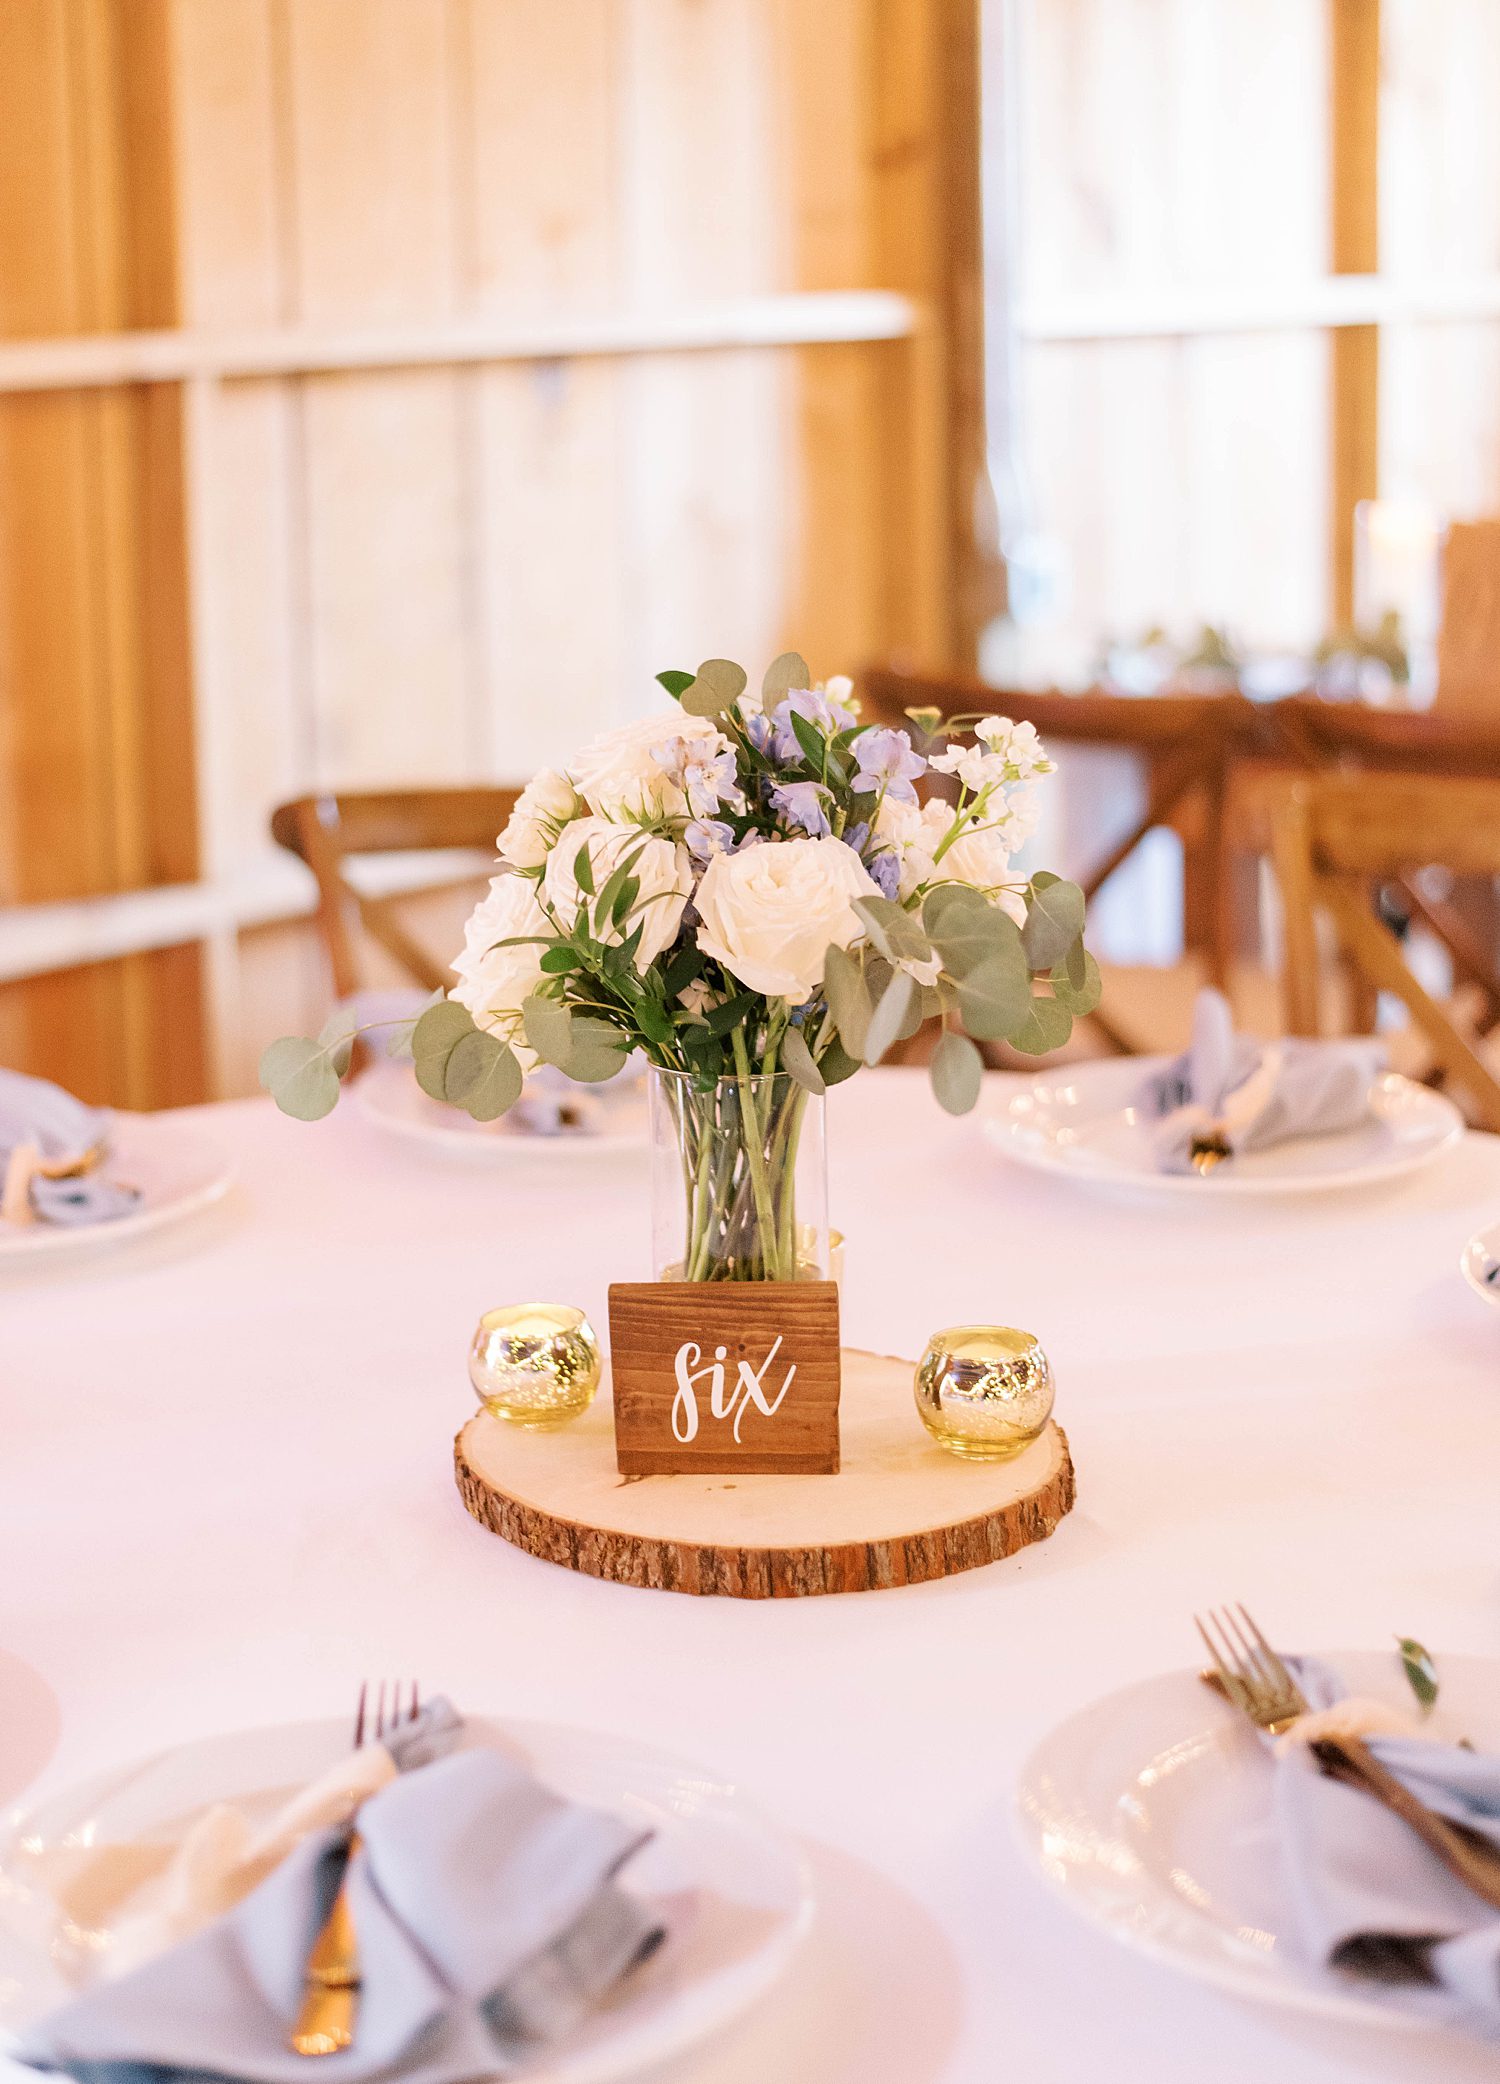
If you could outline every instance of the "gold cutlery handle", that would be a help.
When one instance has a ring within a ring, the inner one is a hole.
[[[357,1832],[349,1840],[343,1875],[327,1916],[311,1947],[306,1964],[304,1998],[288,2045],[299,2055],[316,2056],[337,2053],[353,2045],[360,1987],[360,1969],[357,1940],[348,1894],[351,1866],[362,1845]]]
[[[1483,1841],[1425,1807],[1358,1739],[1338,1738],[1313,1745],[1318,1760],[1332,1776],[1363,1788],[1399,1816],[1470,1890],[1494,1908],[1500,1909],[1500,1857]]]

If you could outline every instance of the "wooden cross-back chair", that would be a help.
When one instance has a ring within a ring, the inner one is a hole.
[[[1284,992],[1288,1031],[1300,1035],[1318,1034],[1320,1009],[1317,915],[1328,916],[1344,957],[1377,989],[1400,997],[1443,1073],[1465,1088],[1484,1127],[1500,1132],[1500,1082],[1446,1007],[1431,996],[1411,971],[1396,936],[1376,917],[1371,904],[1371,885],[1394,879],[1410,890],[1420,869],[1437,865],[1461,875],[1500,876],[1500,780],[1437,776],[1365,774],[1310,776],[1290,787],[1277,810],[1273,832],[1273,856],[1284,909]],[[1494,971],[1476,951],[1473,977],[1455,960],[1456,976],[1485,985],[1489,994],[1480,1034],[1493,1023]]]
[[[325,794],[300,798],[277,807],[270,822],[273,838],[310,867],[318,887],[317,924],[326,949],[336,996],[343,1000],[361,987],[354,928],[359,925],[420,985],[432,991],[451,983],[451,971],[420,946],[395,915],[403,893],[375,896],[357,889],[344,870],[349,856],[415,851],[472,850],[493,858],[496,839],[516,803],[518,790],[490,786]],[[447,887],[471,880],[467,871]],[[440,882],[422,886],[429,891],[446,886]]]
[[[1185,921],[1185,939],[1199,941],[1211,981],[1223,986],[1229,969],[1232,932],[1225,865],[1224,814],[1229,767],[1236,750],[1260,731],[1256,710],[1238,693],[1133,697],[1095,691],[1079,694],[1009,690],[976,680],[876,668],[860,680],[865,712],[875,722],[900,726],[907,708],[935,707],[947,715],[993,712],[1034,725],[1045,744],[1071,743],[1125,751],[1141,757],[1147,768],[1147,799],[1139,819],[1101,858],[1076,878],[1089,899],[1135,852],[1151,832],[1187,815],[1195,825],[1187,895],[1194,917]],[[1136,1048],[1101,1010],[1091,1017],[1114,1050],[1131,1054]]]

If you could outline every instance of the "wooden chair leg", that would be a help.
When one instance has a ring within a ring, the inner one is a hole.
[[[1317,891],[1312,861],[1310,821],[1305,799],[1295,790],[1278,812],[1273,823],[1272,860],[1282,902],[1283,922],[1282,986],[1283,1014],[1288,1035],[1317,1036],[1320,1028],[1318,941],[1316,927]]]

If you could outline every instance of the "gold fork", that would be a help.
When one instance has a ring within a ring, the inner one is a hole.
[[[329,2055],[349,2048],[354,2042],[361,1977],[357,1937],[348,1897],[349,1878],[354,1859],[362,1849],[358,1830],[352,1832],[346,1849],[344,1869],[334,1900],[309,1952],[304,1973],[304,1993],[299,2014],[289,2040],[292,2051],[305,2056]],[[402,1683],[392,1682],[389,1715],[387,1709],[386,1682],[381,1680],[371,1715],[368,1682],[361,1685],[355,1722],[354,1749],[363,1747],[368,1725],[372,1741],[380,1742],[404,1722],[416,1721],[419,1711],[418,1688],[412,1682],[404,1711]]]
[[[1321,1768],[1330,1776],[1367,1792],[1401,1818],[1466,1886],[1488,1904],[1500,1909],[1500,1856],[1487,1841],[1427,1809],[1356,1737],[1316,1740],[1310,1747]],[[1243,1605],[1194,1619],[1214,1667],[1202,1677],[1262,1731],[1278,1736],[1309,1709],[1307,1700],[1287,1665],[1266,1639]]]

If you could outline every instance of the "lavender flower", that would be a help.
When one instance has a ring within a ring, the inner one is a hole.
[[[832,831],[825,807],[830,800],[829,791],[819,784],[811,781],[799,781],[775,786],[771,792],[772,804],[788,821],[811,837],[816,838],[828,835]]]
[[[734,851],[734,835],[732,827],[725,821],[695,818],[685,828],[684,839],[692,859],[699,866],[705,865],[714,855]]]
[[[851,787],[857,793],[883,792],[888,798],[909,803],[917,801],[913,782],[926,770],[927,762],[913,750],[909,736],[905,731],[886,728],[872,728],[861,733],[851,744],[859,766]]]
[[[773,725],[772,750],[778,760],[796,763],[805,757],[790,719],[795,714],[814,726],[824,736],[830,738],[853,725],[856,720],[854,713],[821,691],[793,689],[773,711],[771,719]]]
[[[695,818],[705,818],[721,807],[744,809],[744,798],[739,788],[734,747],[728,739],[716,731],[699,735],[677,737],[651,749],[653,760],[686,796],[688,807]]]
[[[773,735],[773,725],[771,719],[759,711],[743,714],[743,723],[746,735],[754,748],[762,754],[768,753],[771,747]]]

